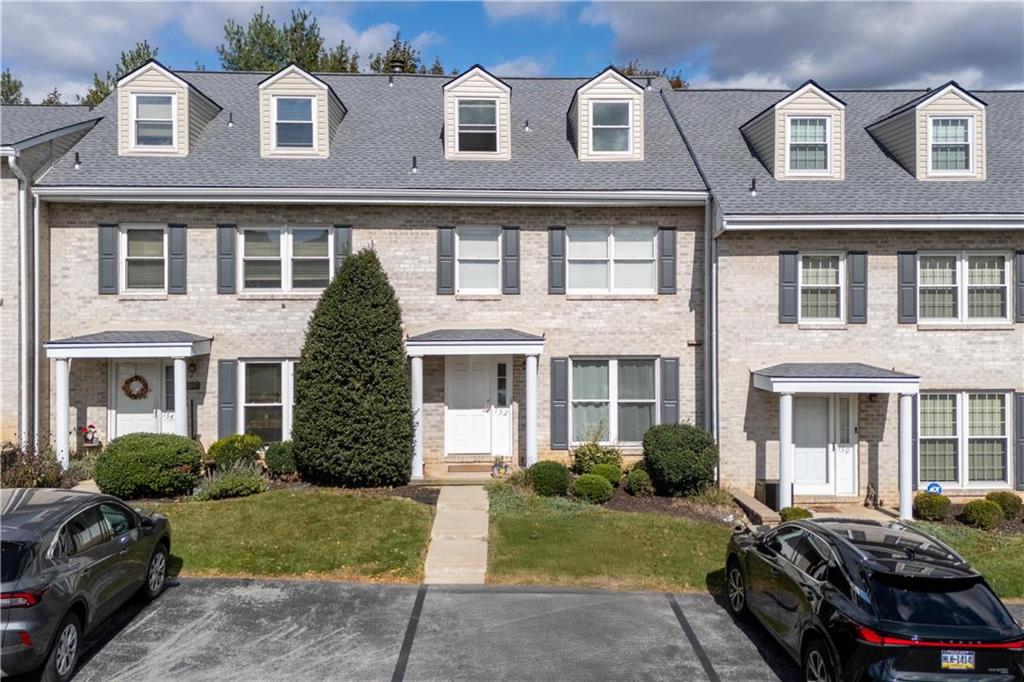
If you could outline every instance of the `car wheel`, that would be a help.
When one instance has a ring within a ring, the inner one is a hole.
[[[831,661],[831,657],[824,643],[817,639],[810,642],[805,649],[803,657],[804,682],[837,682],[837,677]]]
[[[55,640],[51,646],[50,653],[46,661],[41,678],[43,682],[65,682],[73,676],[77,664],[81,646],[81,622],[75,614],[69,612],[55,632]]]
[[[738,618],[745,618],[749,612],[747,604],[747,591],[745,577],[738,561],[734,558],[727,563],[726,578],[726,594],[731,614]]]
[[[146,598],[151,600],[160,595],[166,586],[168,559],[168,553],[165,545],[159,544],[154,551],[148,565],[146,577],[146,581],[143,587],[143,593]]]

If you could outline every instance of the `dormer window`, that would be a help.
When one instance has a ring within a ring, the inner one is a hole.
[[[810,173],[827,174],[829,170],[829,155],[828,146],[830,123],[830,117],[807,117],[789,116],[788,120],[787,135],[787,168],[790,173]]]
[[[930,117],[929,133],[930,168],[933,174],[948,174],[971,173],[971,144],[972,134],[970,117]]]
[[[632,110],[632,105],[630,101],[591,101],[591,148],[594,153],[630,153]]]
[[[275,134],[274,149],[313,149],[315,136],[314,97],[274,97],[274,128]]]
[[[171,94],[141,94],[137,93],[132,95],[132,124],[133,146],[137,148],[155,147],[159,148],[176,146],[174,121],[176,108],[175,95]]]
[[[457,99],[458,122],[457,151],[462,152],[498,152],[498,101],[494,99]]]

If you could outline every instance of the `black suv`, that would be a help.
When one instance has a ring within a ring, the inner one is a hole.
[[[766,531],[745,529],[735,532],[729,544],[726,565],[728,606],[737,618],[753,614],[800,665],[806,682],[836,682],[840,680],[1024,680],[1024,632],[980,574],[947,545],[907,524],[833,519],[791,522]]]

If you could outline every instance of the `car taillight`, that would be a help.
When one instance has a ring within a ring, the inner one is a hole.
[[[17,592],[0,593],[0,608],[29,608],[36,605],[44,596],[48,588],[44,587],[33,591]]]
[[[32,648],[32,641],[30,636],[28,632],[24,631],[20,631],[19,634],[21,643],[26,647]]]
[[[931,648],[950,647],[962,647],[974,649],[1024,649],[1024,639],[997,643],[975,643],[946,641],[916,640],[881,634],[870,628],[863,626],[857,626],[857,635],[860,640],[867,643],[882,646],[917,647]]]

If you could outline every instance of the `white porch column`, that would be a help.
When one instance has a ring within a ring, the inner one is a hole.
[[[526,413],[526,467],[532,466],[537,460],[537,420],[538,416],[537,401],[537,389],[538,355],[526,355],[526,362],[525,387]]]
[[[411,401],[414,423],[414,451],[411,470],[411,479],[421,480],[424,476],[423,425],[423,356],[411,356],[410,360],[411,366]]]
[[[68,358],[58,358],[55,365],[56,373],[56,418],[55,422],[57,458],[63,468],[67,468],[69,464],[69,410],[70,406],[69,381],[70,364]]]
[[[913,394],[900,394],[899,401],[899,494],[899,515],[901,520],[913,520],[913,468],[912,455]]]
[[[179,435],[188,437],[187,379],[187,367],[185,358],[174,358],[173,365],[175,432]]]
[[[794,505],[792,492],[794,473],[792,427],[793,423],[793,393],[780,393],[779,398],[779,502],[780,509]]]

